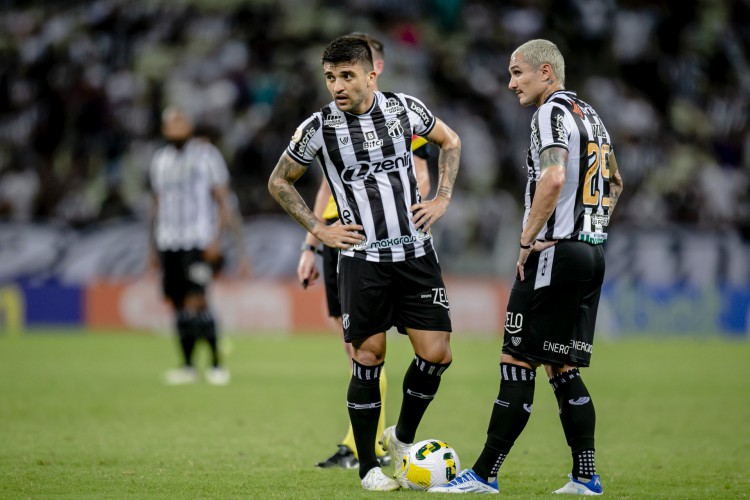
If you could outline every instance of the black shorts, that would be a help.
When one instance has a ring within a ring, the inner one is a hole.
[[[360,338],[365,338],[396,326],[401,333],[406,333],[406,328],[437,331],[451,331],[450,309],[436,253],[432,252],[425,256],[401,262],[371,262],[359,258],[341,256],[339,260],[339,291],[341,302],[344,337],[347,342]]]
[[[164,295],[177,307],[181,307],[187,294],[204,294],[212,278],[212,268],[204,259],[203,250],[197,249],[189,250],[167,251],[160,251],[162,271],[162,284]]]
[[[322,269],[325,288],[325,292],[329,314],[330,317],[341,317],[341,309],[338,288],[338,284],[337,273],[339,250],[335,248],[329,247],[324,245],[322,252]]]
[[[556,245],[538,253],[531,254],[524,268],[525,281],[516,280],[510,294],[506,316],[503,351],[521,360],[558,366],[565,364],[577,366],[589,366],[591,356],[597,313],[605,269],[604,251],[602,246],[577,241],[561,240]]]

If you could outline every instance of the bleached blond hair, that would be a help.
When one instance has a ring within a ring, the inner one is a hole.
[[[515,50],[511,56],[511,58],[519,54],[523,55],[526,62],[535,69],[539,68],[544,64],[549,64],[560,83],[564,86],[565,82],[565,64],[563,56],[555,44],[545,39],[535,39],[524,43]]]

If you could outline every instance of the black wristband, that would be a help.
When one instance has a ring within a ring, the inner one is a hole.
[[[526,250],[530,249],[534,246],[535,242],[536,241],[532,241],[530,244],[526,245],[525,245],[521,242],[519,242],[520,248]]]
[[[300,249],[302,252],[306,251],[310,251],[318,255],[322,255],[322,250],[319,248],[313,245],[305,243],[303,243]]]

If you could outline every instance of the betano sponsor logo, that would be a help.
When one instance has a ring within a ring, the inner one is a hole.
[[[410,104],[410,109],[416,113],[422,120],[425,125],[429,125],[431,123],[431,119],[425,109],[417,104],[417,103],[412,101]]]
[[[303,153],[306,149],[309,142],[315,133],[316,129],[315,127],[309,127],[305,132],[303,136],[301,129],[297,129],[292,139],[297,144],[296,148],[297,152]]]

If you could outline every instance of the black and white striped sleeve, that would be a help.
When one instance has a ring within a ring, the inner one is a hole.
[[[300,164],[308,166],[313,160],[318,151],[323,145],[321,113],[314,113],[297,128],[286,150],[287,154]]]

